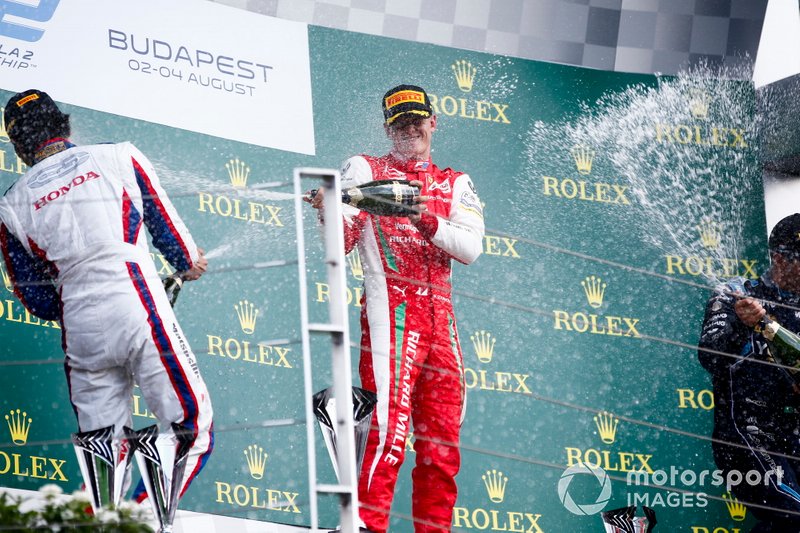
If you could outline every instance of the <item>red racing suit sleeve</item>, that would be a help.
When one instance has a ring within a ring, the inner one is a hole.
[[[151,236],[153,244],[178,271],[190,270],[199,256],[197,247],[190,233],[162,187],[153,165],[143,154],[130,143],[125,143],[129,150],[128,161],[129,168],[122,175],[132,176],[141,198],[143,207],[143,221]]]
[[[482,205],[470,177],[466,174],[462,174],[457,177],[453,186],[452,200],[449,218],[444,219],[425,212],[416,225],[421,234],[433,244],[446,252],[461,263],[470,264],[481,254],[485,229]]]
[[[22,243],[8,228],[5,223],[0,223],[0,245],[14,293],[26,309],[32,314],[43,320],[59,320],[61,313],[61,301],[53,280],[49,263],[31,254]]]

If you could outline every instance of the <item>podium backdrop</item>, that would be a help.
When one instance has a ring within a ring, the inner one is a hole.
[[[609,73],[306,26],[203,3],[166,8],[154,0],[111,7],[96,1],[60,0],[5,18],[0,26],[0,102],[33,85],[49,92],[73,116],[73,140],[80,144],[131,140],[151,159],[184,220],[211,258],[207,276],[184,287],[175,308],[208,383],[215,409],[216,451],[180,506],[195,511],[297,525],[310,523],[294,217],[290,181],[295,166],[336,168],[348,155],[389,151],[381,123],[380,98],[387,89],[402,82],[425,86],[440,118],[434,138],[433,161],[471,174],[485,207],[487,231],[483,254],[472,267],[454,266],[454,297],[465,360],[468,400],[454,531],[600,531],[599,511],[635,504],[653,507],[662,530],[698,533],[746,531],[753,522],[748,513],[712,481],[710,380],[695,358],[703,307],[712,285],[729,276],[755,277],[767,267],[764,212],[751,83],[715,80],[703,71],[677,78]],[[3,265],[5,287],[0,312],[0,407],[7,423],[0,430],[0,486],[28,489],[55,482],[70,492],[82,483],[68,435],[76,429],[64,377],[58,325],[29,316],[11,293]],[[306,209],[311,321],[325,321],[328,294],[315,213]],[[393,509],[392,531],[410,531],[410,470],[415,460],[412,437]],[[348,297],[353,341],[358,343],[361,288],[360,261],[349,255]],[[0,133],[0,183],[5,189],[25,171],[3,129]],[[331,385],[328,341],[313,339],[315,391]],[[316,445],[321,481],[333,482],[333,473],[319,437]],[[321,526],[337,523],[335,497],[321,499]],[[154,421],[139,395],[131,399],[138,428]],[[625,482],[628,472],[648,473],[650,487]],[[92,22],[76,33],[74,22],[92,8]],[[164,275],[171,271],[157,253],[154,258]],[[182,19],[180,30],[159,22]],[[581,471],[581,464],[593,465],[595,475]]]

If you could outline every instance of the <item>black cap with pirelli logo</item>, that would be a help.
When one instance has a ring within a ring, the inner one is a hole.
[[[425,90],[417,86],[404,84],[396,87],[388,91],[384,96],[382,100],[382,107],[386,125],[390,125],[400,116],[406,114],[416,114],[427,118],[433,114],[431,103],[429,98]]]
[[[63,115],[56,104],[48,94],[43,91],[32,89],[14,95],[8,102],[5,107],[4,119],[6,130],[13,137],[15,127],[23,123],[46,120],[50,117],[55,116],[59,117]]]

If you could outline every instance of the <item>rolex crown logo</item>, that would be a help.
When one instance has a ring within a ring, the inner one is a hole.
[[[346,257],[352,274],[355,279],[359,280],[363,280],[364,276],[362,264],[359,252],[355,247]]]
[[[237,158],[231,160],[225,165],[229,175],[230,181],[233,187],[240,188],[246,187],[246,183],[251,169],[242,161]]]
[[[746,506],[740,503],[736,497],[729,492],[726,493],[721,496],[725,501],[731,518],[735,521],[744,521],[746,514]]]
[[[493,355],[493,351],[496,339],[488,332],[482,330],[476,332],[470,336],[477,356],[480,362],[485,363],[491,362]]]
[[[508,479],[503,473],[493,469],[494,470],[487,470],[485,474],[482,477],[490,500],[495,503],[503,503],[506,486]]]
[[[451,67],[455,76],[459,89],[464,92],[470,92],[472,89],[477,69],[471,65],[471,63],[465,60],[457,60]]]
[[[5,264],[0,263],[0,274],[2,277],[3,285],[9,292],[13,292],[13,286],[11,282],[10,277],[6,270]]]
[[[719,247],[721,239],[721,233],[719,224],[707,218],[704,218],[697,227],[703,247],[704,246],[709,249],[715,249]]]
[[[582,285],[589,304],[592,308],[598,308],[602,306],[605,290],[607,286],[601,279],[593,275],[591,275],[581,282]]]
[[[5,142],[11,142],[7,132],[4,118],[4,114],[5,108],[0,106],[0,141]]]
[[[26,444],[30,427],[33,419],[28,418],[26,412],[21,412],[19,408],[15,410],[11,410],[5,417],[10,431],[12,442],[19,446]]]
[[[594,150],[584,145],[576,145],[570,150],[575,162],[577,170],[580,174],[587,175],[591,173],[593,161],[595,154]]]
[[[605,411],[603,411],[593,417],[602,441],[607,444],[611,444],[614,442],[618,423],[618,419],[613,416],[612,414]]]
[[[254,332],[256,320],[259,312],[259,310],[255,308],[255,305],[245,300],[243,300],[234,305],[242,331],[246,334],[251,334]]]
[[[259,480],[263,478],[268,455],[260,446],[254,444],[247,447],[244,451],[250,475],[255,479]]]
[[[689,101],[689,106],[692,116],[699,119],[704,119],[708,117],[709,101],[709,96],[704,90],[697,88],[690,90]]]

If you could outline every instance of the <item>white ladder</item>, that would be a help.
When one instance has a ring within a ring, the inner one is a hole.
[[[308,454],[309,496],[312,533],[318,530],[318,497],[321,493],[338,494],[340,499],[340,525],[342,533],[358,533],[358,498],[353,413],[349,326],[346,296],[346,279],[340,175],[336,170],[316,168],[295,168],[293,178],[294,184],[302,342]],[[337,458],[339,477],[338,484],[318,484],[315,448],[315,431],[316,421],[312,404],[312,366],[310,350],[310,333],[326,333],[330,335],[334,398],[336,398],[336,420]],[[322,212],[324,219],[323,234],[327,279],[329,286],[329,323],[309,323],[305,248],[303,222],[303,191],[301,185],[302,179],[313,179],[323,182],[319,185],[324,189],[324,206]]]

